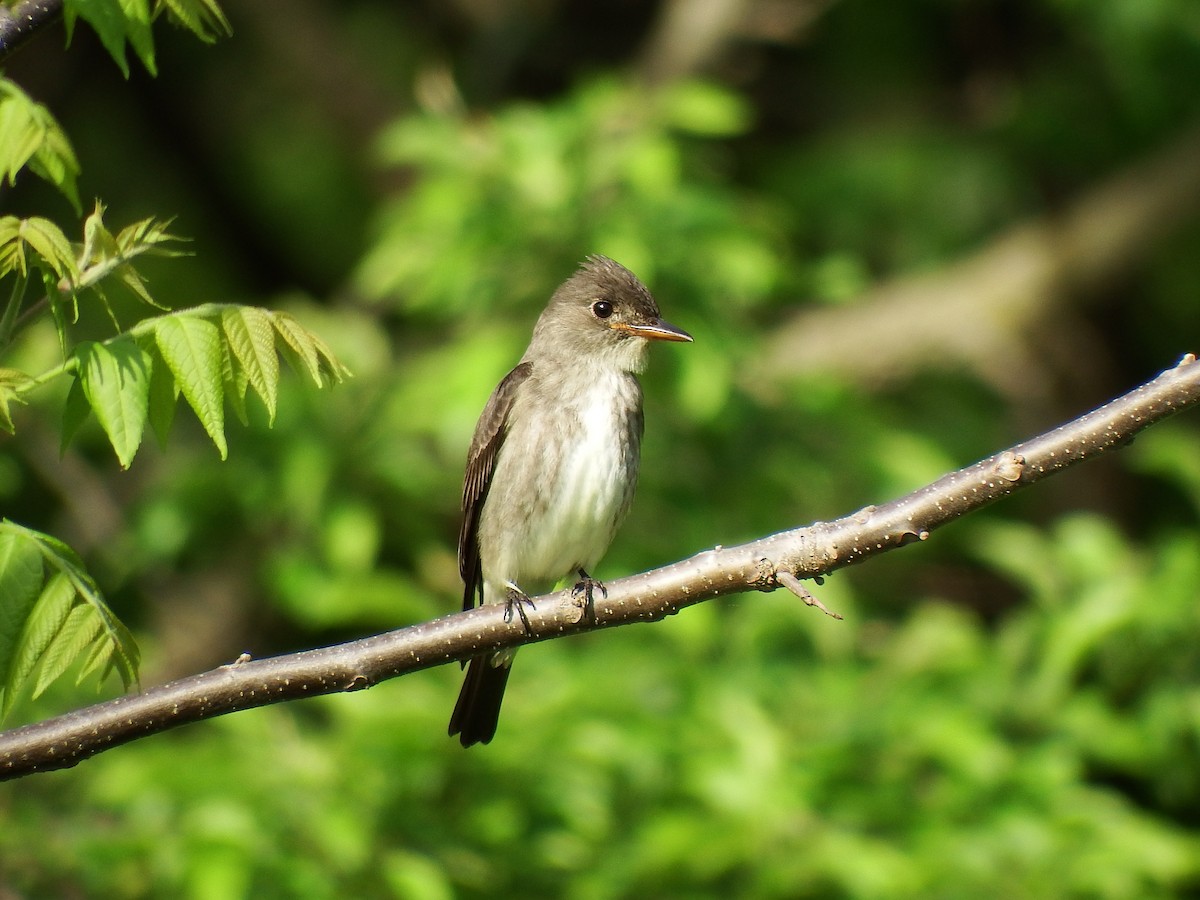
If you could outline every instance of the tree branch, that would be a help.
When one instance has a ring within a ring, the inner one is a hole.
[[[24,0],[13,7],[0,6],[0,65],[5,61],[41,28],[61,18],[63,5],[62,0]]]
[[[502,605],[479,608],[355,642],[255,661],[245,658],[224,667],[0,734],[0,780],[71,766],[99,752],[170,728],[235,711],[310,696],[363,689],[393,677],[499,649],[632,622],[657,621],[695,603],[740,591],[798,587],[795,578],[814,578],[894,548],[926,538],[937,527],[1070,466],[1126,444],[1141,430],[1200,401],[1200,364],[1190,353],[1176,366],[1141,387],[1080,418],[956,472],[893,502],[865,508],[844,518],[784,532],[730,548],[718,547],[662,568],[609,583],[607,597],[596,598],[593,610],[586,610],[566,592],[539,597],[529,617],[532,634],[526,634],[520,621],[505,622]]]

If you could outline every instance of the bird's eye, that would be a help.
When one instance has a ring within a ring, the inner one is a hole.
[[[591,309],[596,316],[601,319],[608,319],[613,313],[613,307],[612,303],[606,300],[598,300],[592,304]]]

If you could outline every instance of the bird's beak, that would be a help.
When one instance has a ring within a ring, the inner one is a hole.
[[[678,342],[693,342],[692,336],[686,332],[660,319],[655,319],[647,323],[635,324],[615,322],[610,326],[614,329],[649,340],[656,340]]]

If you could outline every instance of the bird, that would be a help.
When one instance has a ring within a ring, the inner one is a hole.
[[[552,589],[563,578],[578,576],[574,592],[584,594],[590,607],[593,591],[606,589],[589,575],[606,551],[631,506],[637,480],[644,423],[642,390],[637,376],[644,368],[651,341],[692,342],[689,333],[663,320],[651,291],[628,269],[603,255],[591,255],[557,289],[537,321],[525,355],[492,392],[479,418],[469,448],[463,487],[458,559],[464,587],[463,610],[479,605],[505,603],[508,622],[515,609],[529,630],[524,605],[531,605],[530,594]],[[471,658],[449,725],[449,736],[458,736],[463,748],[494,738],[515,649],[502,649]]]

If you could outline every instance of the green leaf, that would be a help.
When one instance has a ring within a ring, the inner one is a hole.
[[[79,208],[76,180],[80,170],[73,150],[60,126],[45,107],[35,102],[10,80],[0,78],[0,177],[13,184],[19,171],[26,166],[35,174],[56,186],[72,203],[75,208]]]
[[[226,338],[240,368],[266,407],[270,423],[274,423],[276,413],[279,376],[279,363],[271,317],[267,311],[258,308],[235,306],[222,309],[221,322]]]
[[[232,35],[232,28],[220,6],[213,0],[160,0],[161,6],[167,9],[174,19],[197,37],[206,42],[213,42],[216,38]]]
[[[19,391],[33,380],[25,373],[9,368],[0,368],[0,427],[9,433],[14,433],[15,429],[11,413],[11,406],[14,402],[22,404],[26,402]]]
[[[89,646],[103,635],[102,623],[91,607],[81,602],[71,608],[62,626],[45,651],[31,692],[35,698],[41,695],[50,684],[64,673],[68,667],[80,657]]]
[[[195,316],[173,315],[155,321],[154,330],[158,348],[185,397],[216,446],[223,460],[228,453],[224,430],[223,373],[221,338],[219,330],[215,324]]]
[[[179,390],[175,378],[157,350],[157,345],[151,355],[152,365],[148,405],[148,416],[160,447],[165,448],[173,421],[179,394]]]
[[[7,529],[0,531],[0,719],[5,715],[13,702],[14,694],[19,685],[12,678],[16,647],[40,592],[44,576],[42,557],[36,545],[20,532]]]
[[[98,652],[106,665],[104,676],[115,669],[126,688],[136,683],[140,655],[137,646],[128,630],[115,616],[103,598],[96,584],[73,549],[54,536],[22,529],[35,538],[45,561],[52,567],[69,578],[79,596],[88,606],[99,623],[100,633],[95,642],[99,649],[92,652],[94,657]],[[96,665],[89,657],[80,676],[80,681],[94,670]],[[10,528],[19,527],[6,522]]]
[[[291,314],[279,312],[271,312],[271,321],[279,335],[283,338],[286,349],[290,350],[293,358],[299,361],[318,387],[325,387],[327,378],[339,382],[349,372],[336,358],[326,343],[318,336],[304,327]]]
[[[44,654],[62,628],[76,600],[76,591],[70,579],[63,572],[56,572],[46,582],[25,624],[11,664],[9,678],[11,685],[19,686],[25,683],[39,663],[43,661]],[[52,680],[58,677],[71,660],[67,658],[61,661],[61,667],[45,676]]]
[[[224,394],[240,423],[244,426],[249,425],[245,399],[248,386],[248,377],[245,371],[237,363],[226,341],[222,346],[222,365]]]
[[[82,388],[81,379],[77,376],[73,380],[64,405],[60,449],[60,453],[64,454],[80,428],[90,414],[90,406]]]
[[[72,31],[76,18],[83,18],[95,30],[103,45],[115,61],[125,77],[130,77],[125,51],[126,40],[130,43],[148,71],[156,75],[152,34],[150,30],[150,12],[148,0],[64,0],[64,14],[68,28]]]
[[[79,376],[84,395],[109,439],[123,468],[128,468],[141,443],[146,422],[149,400],[151,362],[145,350],[131,337],[123,335],[102,344],[83,342],[75,350],[79,361]]]
[[[69,241],[57,225],[39,216],[21,220],[11,216],[0,217],[0,273],[15,272],[27,278],[31,265],[39,265],[53,272],[58,278],[68,277],[74,281],[78,274],[75,257]],[[33,262],[28,258],[27,248],[37,256]]]

